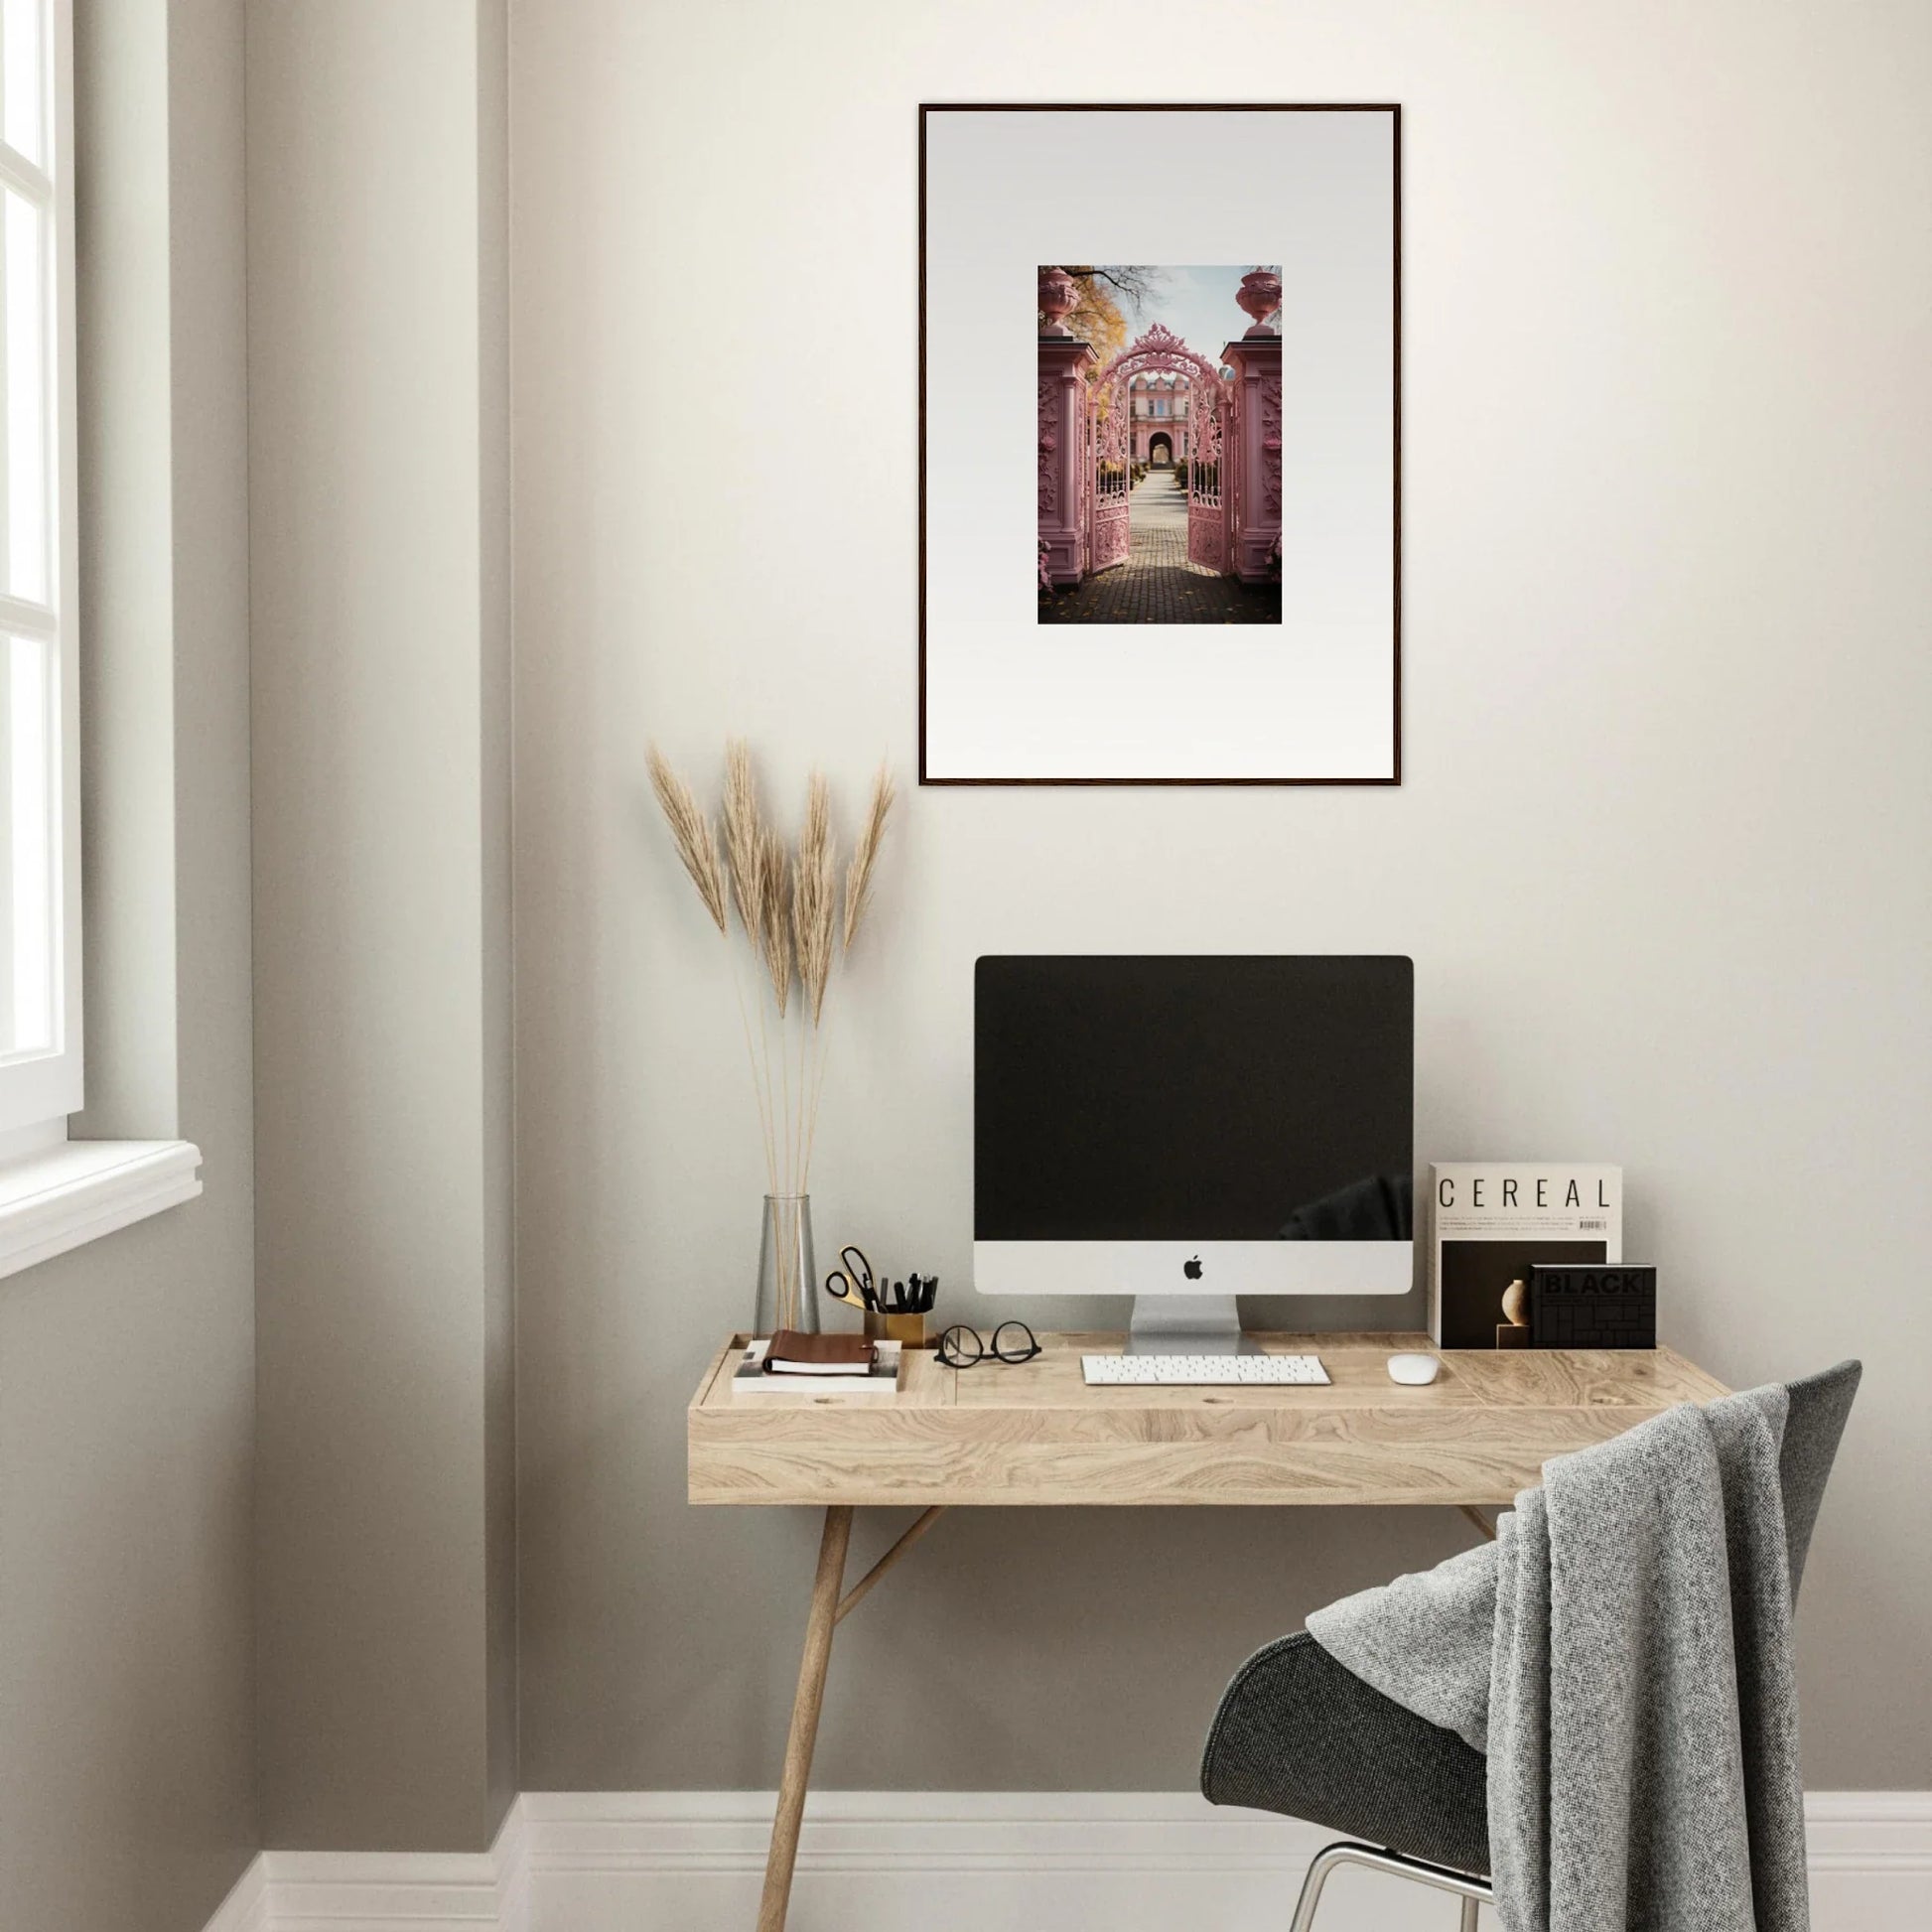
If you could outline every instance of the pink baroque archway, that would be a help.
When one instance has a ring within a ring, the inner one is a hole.
[[[1219,372],[1212,363],[1186,346],[1185,342],[1157,322],[1102,369],[1092,380],[1097,389],[1118,379],[1149,371],[1184,374],[1202,381],[1218,396],[1220,388]]]
[[[1127,384],[1137,375],[1155,371],[1187,376],[1189,404],[1186,436],[1188,463],[1188,559],[1192,563],[1220,573],[1229,568],[1222,459],[1226,428],[1226,394],[1218,368],[1158,322],[1091,378],[1089,568],[1097,570],[1125,560],[1128,553],[1131,453]]]

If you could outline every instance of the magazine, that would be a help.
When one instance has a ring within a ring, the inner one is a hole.
[[[1621,1262],[1621,1169],[1616,1166],[1552,1162],[1508,1163],[1478,1162],[1432,1164],[1430,1301],[1432,1337],[1440,1349],[1528,1346],[1528,1279],[1534,1262]],[[1524,1288],[1506,1315],[1504,1298],[1517,1282]]]

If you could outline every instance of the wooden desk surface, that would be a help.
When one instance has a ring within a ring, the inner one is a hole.
[[[688,1410],[688,1495],[692,1504],[947,1505],[1505,1504],[1539,1480],[1543,1460],[1611,1437],[1683,1400],[1703,1402],[1726,1392],[1716,1379],[1672,1351],[1447,1351],[1436,1383],[1415,1389],[1390,1382],[1385,1358],[1403,1350],[1433,1352],[1426,1335],[1382,1333],[1257,1336],[1266,1351],[1317,1353],[1331,1377],[1331,1386],[1213,1388],[1086,1387],[1079,1354],[1121,1347],[1119,1333],[1041,1333],[1042,1356],[1027,1364],[944,1369],[929,1351],[910,1351],[897,1396],[732,1397],[728,1379],[747,1338],[734,1335],[710,1362]]]

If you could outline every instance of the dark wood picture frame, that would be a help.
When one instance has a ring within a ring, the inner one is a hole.
[[[917,150],[918,331],[918,783],[922,786],[1006,786],[1029,785],[1113,786],[1388,786],[1402,783],[1401,426],[1402,184],[1401,106],[1386,102],[1266,103],[1114,101],[1110,102],[920,102]],[[1387,776],[1217,776],[937,777],[927,769],[927,120],[936,113],[1388,113],[1392,118],[1393,168],[1393,483],[1392,764]]]

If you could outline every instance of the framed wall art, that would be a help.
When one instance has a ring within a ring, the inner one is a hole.
[[[926,105],[919,110],[920,778],[923,783],[1397,783],[1400,779],[1399,480],[1400,110],[1392,105]]]

